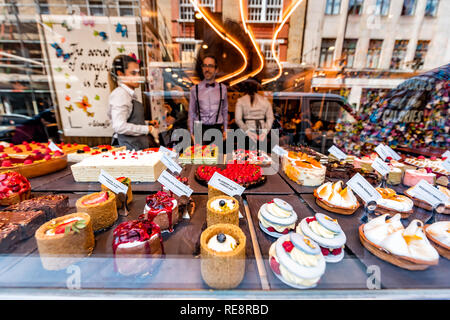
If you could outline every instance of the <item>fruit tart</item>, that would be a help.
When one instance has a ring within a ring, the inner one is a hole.
[[[294,231],[297,220],[297,215],[293,208],[290,204],[283,200],[278,198],[274,198],[273,200],[267,203],[263,204],[259,210],[258,214],[259,224],[260,228],[267,234],[274,237],[278,238],[285,234],[288,234],[292,229]]]
[[[95,242],[91,217],[86,213],[78,212],[53,219],[39,227],[35,234],[38,249],[43,267],[48,270],[61,270],[87,256],[91,254],[94,248]]]
[[[281,236],[277,241],[272,244],[269,250],[269,264],[272,271],[278,279],[287,285],[299,289],[306,289],[316,287],[321,277],[325,273],[326,263],[318,244],[309,238],[294,232],[285,235]]]
[[[7,206],[19,203],[20,202],[29,199],[31,195],[31,187],[30,183],[27,178],[19,173],[12,171],[7,171],[0,173],[0,206]]]
[[[235,198],[224,195],[220,196],[217,196],[209,199],[207,203],[207,213],[206,217],[207,227],[211,226],[215,224],[223,224],[223,223],[236,225],[237,227],[239,224],[239,202]]]
[[[109,191],[103,191],[95,193],[86,195],[80,198],[76,202],[76,207],[79,212],[84,212],[90,215],[92,219],[92,223],[94,231],[95,232],[111,227],[115,222],[118,218],[118,214],[116,204],[116,198],[115,194]]]
[[[384,214],[376,218],[365,224],[360,225],[359,230],[360,241],[366,249],[379,258],[399,267],[409,270],[424,270],[431,266],[438,264],[439,259],[439,255],[435,248],[432,246],[424,233],[423,224],[420,220],[412,220],[406,229],[400,221],[401,215],[397,214],[390,218],[389,214]]]
[[[450,260],[450,221],[440,221],[434,223],[430,225],[425,225],[424,230],[426,235],[435,249],[438,251],[441,256],[445,258]]]
[[[130,179],[126,177],[118,177],[120,178],[115,179],[128,187],[127,194],[127,205],[131,203],[133,200],[132,188]],[[123,208],[124,204],[124,203],[116,193],[116,203],[117,209],[119,209]],[[103,185],[101,185],[101,190],[104,191],[112,191],[105,186]]]
[[[201,271],[201,275],[205,283],[212,288],[219,289],[229,289],[237,287],[242,281],[245,273],[246,255],[246,236],[238,226],[230,224],[214,224],[203,231],[200,237]]]
[[[195,177],[197,181],[201,184],[206,186],[211,178],[214,174],[216,172],[246,188],[256,187],[264,184],[266,180],[266,176],[264,176],[262,168],[256,165],[250,164],[227,164],[224,169],[214,166],[209,166],[203,165],[199,166],[195,172]]]
[[[140,275],[145,275],[151,273],[161,260],[164,254],[163,240],[161,234],[161,229],[157,224],[149,220],[132,220],[121,223],[114,229],[112,247],[113,245],[114,261],[116,271],[125,276]]]
[[[383,214],[389,214],[393,215],[396,214],[400,214],[402,218],[406,218],[413,213],[413,208],[414,204],[411,199],[403,195],[398,195],[393,189],[389,188],[375,188],[382,197],[377,200],[377,206],[374,213],[378,215]]]
[[[313,216],[304,218],[298,225],[296,229],[296,232],[312,239],[319,245],[326,262],[336,263],[342,260],[344,256],[344,249],[346,241],[346,236],[337,221],[322,213],[317,213]]]
[[[331,212],[337,213],[345,215],[351,215],[358,209],[360,205],[356,197],[353,193],[350,187],[347,186],[346,188],[342,189],[343,181],[339,181],[334,183],[330,182],[327,182],[318,188],[314,190],[314,195],[316,199],[316,203],[321,207]]]
[[[173,232],[173,228],[181,219],[178,202],[172,195],[167,192],[163,191],[158,191],[156,194],[150,195],[146,197],[146,204],[143,211],[144,213],[139,218],[142,220],[148,220],[152,221],[158,225],[161,229],[161,231]]]

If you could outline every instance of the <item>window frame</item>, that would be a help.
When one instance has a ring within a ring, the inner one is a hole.
[[[440,2],[440,0],[427,0],[426,3],[424,15],[426,17],[430,17],[435,18],[437,15],[438,10]],[[429,8],[428,10],[429,5],[433,5],[433,10],[430,14]]]
[[[249,3],[252,0],[247,0],[248,5],[247,10],[248,22],[255,23],[277,23],[281,21],[283,10],[283,0],[258,0],[262,3],[258,4]],[[278,15],[278,19],[268,19],[268,9],[279,9]],[[252,9],[260,9],[259,18],[260,19],[256,19],[251,16],[253,16],[250,11]],[[279,4],[269,4],[268,1],[276,2],[274,1],[279,1]]]
[[[341,11],[342,0],[326,0],[325,9],[325,15],[339,15]],[[338,8],[336,13],[335,11],[336,7],[338,4]],[[331,11],[331,12],[329,11],[330,9]]]
[[[391,5],[391,1],[389,0],[376,0],[375,7],[375,14],[381,16],[385,16],[389,15],[389,13]]]
[[[349,0],[348,14],[351,15],[360,15],[363,13],[364,1],[365,0]]]
[[[401,16],[414,16],[415,14],[416,9],[417,5],[417,0],[403,0],[402,10],[401,12]],[[412,2],[412,6],[407,7],[406,3],[411,4]]]
[[[194,7],[190,2],[189,0],[179,0],[178,3],[179,8],[178,12],[179,16],[178,21],[181,22],[194,22],[195,16],[195,11]],[[200,5],[205,8],[209,8],[211,12],[215,11],[216,0],[200,0]],[[192,11],[192,18],[190,18],[191,14],[191,9]],[[183,12],[183,7],[185,10],[185,12]]]

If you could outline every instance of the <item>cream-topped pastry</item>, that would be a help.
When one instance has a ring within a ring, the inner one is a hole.
[[[382,197],[377,200],[377,205],[384,207],[386,209],[402,213],[409,212],[411,211],[414,205],[413,201],[409,198],[405,196],[396,194],[395,190],[388,188],[375,188]]]
[[[289,231],[294,229],[297,219],[297,215],[290,204],[285,201],[278,198],[274,198],[273,200],[269,202],[262,205],[258,213],[258,217],[260,224],[261,229],[266,233],[274,237],[279,237],[283,234],[287,234]]]
[[[291,151],[287,155],[283,157],[282,164],[282,168],[284,173],[292,180],[298,184],[305,186],[317,186],[323,183],[325,178],[326,170],[326,166],[322,165],[319,161],[304,153]]]
[[[282,236],[275,242],[271,246],[269,250],[269,262],[271,269],[278,278],[286,284],[296,288],[303,289],[315,287],[323,274],[324,274],[326,265],[324,257],[321,253],[319,245],[309,238],[297,233],[291,233]]]
[[[374,244],[393,254],[422,261],[432,262],[436,262],[439,257],[438,253],[430,243],[425,235],[423,231],[423,223],[419,220],[413,220],[406,229],[403,226],[400,221],[400,214],[395,215],[392,219],[386,220],[389,215],[385,214],[372,220],[363,226],[363,230],[365,237]]]
[[[343,181],[339,181],[334,183],[330,182],[327,182],[315,190],[314,194],[316,198],[323,202],[327,205],[331,207],[339,208],[344,209],[356,209],[359,205],[357,200],[350,187],[347,186],[346,188],[342,189]]]
[[[435,240],[436,240],[441,244],[450,248],[450,221],[440,221],[432,224],[427,227],[427,235]]]
[[[297,233],[304,235],[314,240],[320,247],[321,251],[327,262],[338,262],[342,260],[344,256],[344,252],[343,250],[345,246],[346,238],[345,234],[338,223],[337,220],[333,219],[326,215],[321,213],[316,213],[315,216],[303,218],[296,228]]]
[[[233,250],[236,248],[237,244],[236,240],[230,235],[222,233],[219,233],[215,236],[211,237],[207,244],[208,248],[217,252],[228,252]]]
[[[225,211],[232,210],[236,207],[237,203],[238,202],[234,199],[224,198],[218,198],[211,202],[210,207],[211,205],[211,208],[217,211]]]

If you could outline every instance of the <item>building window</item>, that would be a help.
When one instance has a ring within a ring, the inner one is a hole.
[[[370,40],[369,45],[367,56],[366,67],[369,68],[378,68],[379,66],[380,59],[383,40]]]
[[[179,3],[179,7],[180,21],[189,22],[194,22],[194,8],[190,1],[188,0],[180,0]],[[210,9],[211,12],[214,12],[215,4],[215,0],[200,0],[199,2],[201,7]]]
[[[390,0],[377,0],[376,3],[376,5],[375,14],[383,16],[387,16],[389,12],[390,2]]]
[[[340,13],[341,0],[327,0],[326,3],[325,14],[330,15],[336,15]]]
[[[416,4],[416,0],[404,0],[403,4],[402,11],[401,15],[406,16],[410,16],[414,15],[415,11]]]
[[[134,16],[134,2],[132,1],[119,1],[118,5],[119,7],[119,15],[122,16]]]
[[[349,3],[348,13],[351,15],[361,15],[362,13],[362,9],[364,0],[350,0]]]
[[[248,20],[251,22],[277,22],[280,20],[282,11],[283,4],[283,0],[248,0]]]
[[[319,59],[319,67],[324,68],[328,68],[332,67],[333,63],[333,59],[336,39],[322,39],[322,40]]]
[[[88,3],[89,11],[89,15],[96,16],[104,16],[103,3],[102,1],[89,1]]]
[[[425,16],[430,17],[434,17],[436,16],[439,3],[439,0],[427,0],[426,5],[425,12]]]
[[[355,53],[356,51],[357,39],[344,39],[343,47],[342,52],[342,56],[340,65],[345,67],[352,68],[354,63]]]
[[[428,40],[419,40],[417,44],[412,68],[415,70],[422,69],[424,64],[426,53],[427,53],[430,41]]]
[[[50,14],[50,10],[49,5],[47,0],[38,0],[39,8],[39,13],[42,14]]]
[[[405,60],[408,43],[408,40],[396,40],[395,43],[393,52],[391,60],[390,69],[398,70],[403,68]]]
[[[188,42],[186,43],[181,43],[181,60],[184,62],[191,62],[195,61],[196,42]]]
[[[272,42],[267,40],[265,41],[260,40],[258,41],[257,39],[257,42],[264,57],[267,64],[275,63],[276,62],[275,58],[272,53],[271,43]],[[277,57],[279,57],[280,51],[279,43],[275,45],[275,50]]]

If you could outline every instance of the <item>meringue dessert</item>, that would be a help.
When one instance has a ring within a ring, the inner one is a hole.
[[[203,231],[200,237],[201,261],[201,274],[204,281],[209,287],[217,289],[229,289],[237,287],[242,281],[245,273],[246,253],[246,237],[242,230],[237,226],[230,224],[214,224]]]
[[[387,220],[389,214],[384,214],[359,227],[360,240],[365,248],[378,257],[397,266],[410,270],[423,270],[438,263],[439,255],[435,248],[430,243],[424,233],[423,224],[420,220],[414,220],[409,224],[407,228],[404,228],[400,220],[402,215],[398,214]]]
[[[283,170],[287,177],[292,180],[298,184],[305,186],[317,186],[323,183],[325,178],[326,170],[326,166],[322,165],[320,162],[304,153],[298,153],[290,151],[283,161]]]
[[[434,223],[430,225],[425,226],[425,233],[431,243],[439,253],[442,256],[450,260],[450,221],[440,221]]]
[[[312,217],[306,217],[299,223],[296,229],[296,232],[312,239],[319,245],[326,262],[336,263],[342,260],[344,256],[344,248],[346,240],[345,234],[338,223],[337,220],[333,219],[326,215],[321,213],[317,213]]]
[[[377,208],[375,209],[375,213],[378,214],[390,213],[393,214],[397,213],[401,214],[401,218],[405,218],[413,212],[413,208],[414,204],[412,200],[405,196],[396,194],[394,190],[390,188],[375,188],[382,197],[377,200]]]
[[[297,215],[293,208],[290,204],[285,201],[278,198],[276,198],[271,201],[262,205],[258,213],[259,224],[261,229],[267,234],[277,238],[285,234],[294,229],[297,219]]]
[[[418,170],[410,169],[406,169],[405,172],[403,179],[403,185],[410,187],[415,186],[420,180],[424,180],[431,184],[432,185],[434,185],[436,181],[436,174],[429,172],[425,169],[416,169]]]
[[[404,192],[406,196],[408,196],[413,202],[415,206],[422,208],[426,210],[431,210],[433,209],[431,205],[427,202],[423,200],[416,198],[414,192],[414,187],[410,187]],[[450,191],[448,188],[441,186],[437,186],[437,189],[447,196],[447,200],[445,203],[445,208],[443,212],[441,213],[446,214],[450,214]]]
[[[293,232],[286,235],[281,236],[277,241],[272,244],[269,250],[269,265],[276,277],[289,286],[299,289],[306,289],[315,287],[324,273],[326,266],[325,260],[321,252],[319,245],[309,238]]]
[[[343,181],[339,181],[334,183],[330,182],[327,182],[315,190],[314,191],[314,195],[316,198],[316,203],[321,207],[329,211],[341,214],[348,215],[352,214],[359,208],[359,203],[356,197],[353,193],[350,187],[347,186],[346,188],[342,189]]]
[[[208,227],[218,223],[228,223],[233,224],[237,226],[239,225],[239,202],[235,198],[224,195],[222,196],[217,196],[209,199],[207,203],[207,212],[206,221]]]

